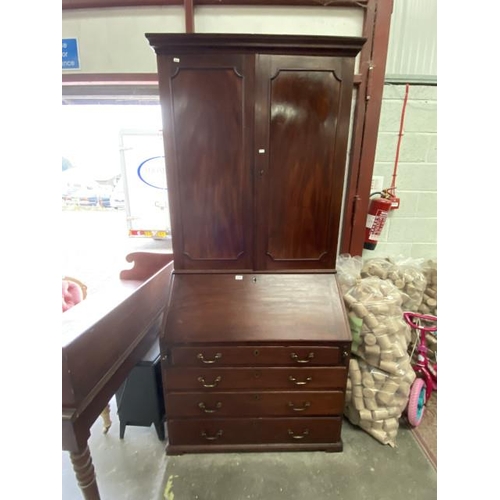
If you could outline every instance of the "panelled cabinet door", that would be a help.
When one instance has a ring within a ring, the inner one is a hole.
[[[355,57],[365,40],[346,37],[316,37],[263,35],[149,34],[149,39],[157,54],[172,232],[175,270],[279,271],[335,269],[342,205]]]
[[[353,78],[353,58],[276,55],[258,55],[256,62],[256,97],[255,114],[256,224],[255,255],[256,269],[265,270],[309,269],[331,269],[335,267],[344,179]]]
[[[253,269],[253,224],[252,143],[254,119],[254,56],[239,54],[212,54],[208,55],[182,55],[175,57],[165,55],[159,58],[159,79],[163,118],[165,151],[172,223],[174,263],[176,269]]]

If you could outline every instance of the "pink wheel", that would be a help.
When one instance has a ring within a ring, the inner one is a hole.
[[[410,425],[416,427],[420,424],[424,414],[426,398],[426,384],[424,380],[420,378],[416,378],[414,382],[411,387],[407,411],[407,415]]]

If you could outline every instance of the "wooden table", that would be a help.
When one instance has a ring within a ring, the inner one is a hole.
[[[133,268],[122,272],[115,282],[107,284],[105,292],[94,297],[90,296],[84,301],[64,313],[62,320],[62,449],[69,452],[79,486],[85,500],[101,500],[88,443],[91,427],[135,365],[151,347],[163,326],[165,309],[167,305],[171,288],[171,279],[173,268],[173,258],[171,254],[148,252],[135,252],[127,256],[127,261],[135,263]]]

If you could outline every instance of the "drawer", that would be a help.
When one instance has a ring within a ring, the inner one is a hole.
[[[187,368],[165,367],[163,371],[163,386],[168,391],[179,391],[192,390],[210,392],[231,389],[246,389],[250,390],[261,389],[271,390],[275,389],[298,390],[333,389],[344,389],[347,381],[347,367],[293,367],[245,368],[241,367],[231,368]]]
[[[169,445],[209,445],[256,444],[271,444],[276,443],[285,444],[326,443],[339,443],[341,436],[341,417],[317,418],[273,418],[251,419],[187,419],[183,420],[173,419],[167,422]]]
[[[170,366],[203,366],[207,367],[230,366],[258,366],[262,365],[275,366],[309,366],[320,365],[333,366],[337,365],[346,366],[348,361],[350,349],[350,345],[340,346],[244,346],[239,347],[223,346],[175,347],[171,349],[168,357]]]
[[[229,417],[302,416],[306,415],[313,416],[342,415],[344,404],[344,391],[333,391],[299,392],[295,391],[285,392],[251,392],[241,393],[233,392],[199,393],[170,393],[166,395],[166,410],[169,418],[184,417],[214,418]]]

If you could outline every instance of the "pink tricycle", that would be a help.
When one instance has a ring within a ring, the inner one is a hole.
[[[410,327],[412,332],[412,342],[414,342],[411,358],[413,368],[416,374],[416,378],[410,388],[409,399],[407,407],[407,417],[411,426],[416,427],[420,424],[424,415],[425,406],[432,394],[432,392],[437,390],[437,360],[430,360],[426,336],[429,332],[437,337],[437,317],[433,315],[408,312],[404,312],[404,319]],[[413,336],[417,336],[414,340]]]

